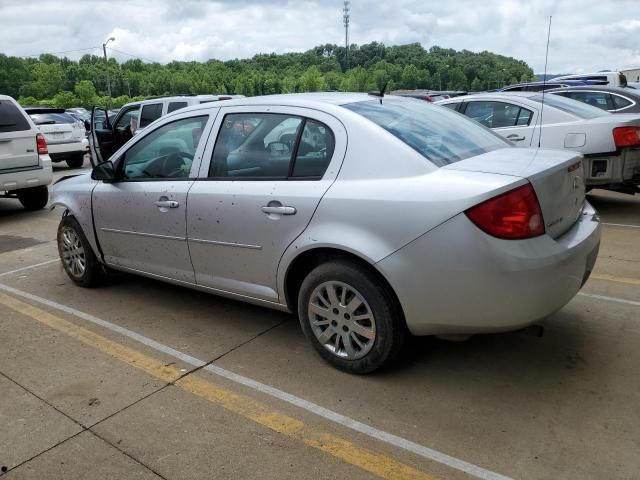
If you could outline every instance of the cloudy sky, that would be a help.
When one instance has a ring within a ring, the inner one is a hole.
[[[112,36],[116,38],[109,54],[123,60],[135,55],[147,61],[195,60],[245,58],[257,53],[303,51],[319,44],[344,42],[341,0],[309,1],[263,0],[228,1],[168,0],[123,1],[67,0],[0,0],[0,53],[21,56],[89,48],[85,51],[67,53],[70,58],[78,58],[85,53],[101,54],[101,50],[93,48]],[[388,45],[419,42],[426,48],[434,45],[476,51],[486,50],[524,60],[538,73],[543,71],[548,16],[553,15],[548,72],[565,73],[640,66],[640,0],[450,0],[443,2],[416,0],[373,1],[351,0],[351,42],[360,44],[378,40]]]

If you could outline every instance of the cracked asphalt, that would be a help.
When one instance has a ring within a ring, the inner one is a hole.
[[[594,274],[578,297],[546,321],[542,338],[516,333],[477,336],[461,344],[426,338],[414,340],[394,367],[377,374],[361,377],[347,375],[324,364],[305,341],[294,316],[146,279],[121,274],[99,289],[76,288],[60,269],[54,237],[61,211],[24,212],[17,201],[0,198],[0,476],[5,479],[248,479],[414,478],[418,479],[507,478],[540,479],[637,479],[640,468],[640,204],[640,198],[596,190],[588,196],[604,220],[602,245]],[[55,177],[69,174],[67,167],[56,167]]]

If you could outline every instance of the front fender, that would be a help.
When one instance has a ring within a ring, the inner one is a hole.
[[[98,259],[101,259],[100,251],[96,237],[93,223],[91,198],[93,189],[97,183],[84,175],[80,175],[55,184],[51,190],[49,209],[59,208],[63,210],[63,215],[73,215],[80,225],[94,253]]]

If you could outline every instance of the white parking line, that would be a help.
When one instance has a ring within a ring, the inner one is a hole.
[[[631,305],[636,306],[640,306],[640,302],[624,299],[606,296],[594,294],[579,292],[578,295],[596,299]]]
[[[11,275],[17,273],[31,269],[43,266],[60,261],[59,259],[55,259],[51,260],[36,264],[24,267],[14,270],[6,272],[0,273],[0,277]]]
[[[640,225],[624,224],[611,223],[601,222],[602,225],[613,226],[617,227],[632,228],[640,228]]]
[[[293,405],[315,414],[325,419],[396,447],[415,454],[428,460],[437,462],[481,479],[490,480],[513,480],[508,477],[403,438],[363,423],[281,390],[214,365],[209,365],[204,368],[215,374]],[[156,350],[176,358],[195,367],[202,367],[206,362],[174,349],[133,331],[73,308],[14,288],[0,283],[0,290],[16,295],[77,317],[125,336]]]

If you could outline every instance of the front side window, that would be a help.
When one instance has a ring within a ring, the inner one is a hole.
[[[334,146],[333,134],[328,127],[319,122],[301,117],[283,114],[261,113],[248,113],[246,114],[228,114],[224,118],[217,137],[209,173],[209,178],[228,179],[285,179],[289,177],[319,177],[323,175],[333,154]]]
[[[143,138],[126,151],[120,167],[121,177],[125,180],[139,180],[188,178],[190,172],[193,159],[201,138],[208,116],[199,116],[178,120],[158,128]]]
[[[131,125],[131,118],[137,118],[139,111],[139,107],[137,106],[130,109],[123,113],[117,121],[114,126],[115,129],[120,130],[124,130]]]
[[[139,128],[144,128],[157,119],[161,117],[162,113],[162,103],[157,103],[153,104],[148,104],[143,106],[142,108]]]
[[[381,127],[408,145],[434,164],[441,167],[467,158],[510,146],[505,140],[488,130],[468,121],[453,111],[426,102],[385,100],[381,103],[377,100],[371,100],[342,105],[343,107],[359,114]]]
[[[465,115],[490,128],[499,128],[529,125],[533,113],[529,110],[513,104],[503,102],[491,101],[474,101],[468,103],[465,111]]]

